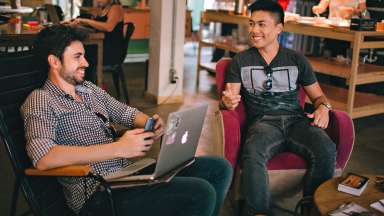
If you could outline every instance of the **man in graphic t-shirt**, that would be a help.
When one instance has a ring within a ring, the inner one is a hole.
[[[268,190],[267,161],[275,155],[283,151],[291,151],[303,157],[307,161],[308,169],[304,181],[303,188],[304,196],[310,196],[321,183],[333,176],[335,165],[336,146],[324,131],[328,124],[331,106],[320,88],[310,64],[304,56],[291,50],[281,47],[278,42],[278,36],[283,30],[284,11],[277,3],[267,0],[258,0],[250,6],[251,14],[249,21],[249,39],[253,47],[236,55],[230,64],[226,74],[226,85],[223,93],[221,106],[232,111],[237,107],[242,97],[246,108],[248,128],[242,154],[243,172],[243,185],[245,200],[245,215],[265,215],[270,214],[270,194]],[[315,111],[310,114],[305,114],[299,104],[298,92],[301,85],[314,105]]]

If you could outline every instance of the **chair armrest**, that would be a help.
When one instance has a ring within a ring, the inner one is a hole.
[[[74,165],[72,166],[66,166],[42,171],[35,168],[27,168],[24,173],[28,176],[79,176],[86,176],[91,173],[92,168],[88,165]]]
[[[337,147],[337,156],[336,161],[338,165],[341,169],[344,169],[350,157],[353,148],[355,137],[354,127],[353,122],[349,115],[345,112],[336,110],[332,110],[330,113],[330,119],[328,127],[326,130],[331,139],[336,143]]]
[[[234,111],[224,110],[220,110],[216,112],[218,123],[219,128],[218,132],[219,136],[219,141],[220,139],[222,143],[223,153],[224,157],[229,161],[234,168],[236,168],[239,149],[240,149],[241,139],[240,122],[237,113]]]

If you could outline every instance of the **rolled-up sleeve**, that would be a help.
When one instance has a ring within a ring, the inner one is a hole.
[[[134,124],[137,114],[141,112],[136,108],[127,105],[117,100],[105,92],[104,90],[97,88],[94,87],[98,93],[99,94],[103,97],[106,108],[109,116],[112,120],[114,122],[123,125],[127,127],[132,128],[134,127]]]
[[[40,91],[35,91],[28,97],[26,101],[21,108],[21,113],[24,120],[24,125],[26,141],[26,149],[27,153],[31,160],[34,166],[36,166],[37,162],[47,154],[50,150],[50,149],[56,145],[55,140],[55,136],[56,120],[54,114],[49,105],[49,100]]]

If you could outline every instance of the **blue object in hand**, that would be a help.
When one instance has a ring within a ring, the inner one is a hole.
[[[145,132],[153,131],[154,130],[155,120],[152,118],[148,118],[145,124],[144,129]]]

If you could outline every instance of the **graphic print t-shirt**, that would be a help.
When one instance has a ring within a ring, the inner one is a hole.
[[[245,104],[248,120],[252,121],[266,114],[289,114],[302,113],[298,98],[299,85],[305,86],[313,84],[317,81],[315,75],[311,66],[304,56],[292,50],[280,47],[278,53],[269,66],[265,61],[256,48],[251,48],[237,54],[231,62],[227,70],[225,81],[227,83],[241,83],[241,94]],[[264,83],[268,78],[266,72],[266,66],[272,69],[272,87],[269,91],[264,88]]]

